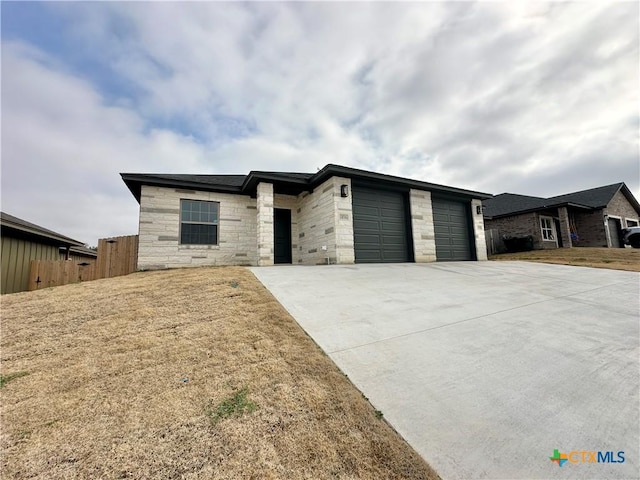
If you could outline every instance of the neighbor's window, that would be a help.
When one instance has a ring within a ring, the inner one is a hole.
[[[541,227],[543,239],[553,241],[554,239],[553,231],[552,222],[551,218],[541,217]]]
[[[205,245],[218,245],[218,223],[219,203],[215,202],[186,200],[181,200],[180,217],[181,222],[180,229],[180,244]]]
[[[636,227],[638,226],[638,221],[634,220],[630,220],[628,219],[626,220],[627,226],[627,228]]]

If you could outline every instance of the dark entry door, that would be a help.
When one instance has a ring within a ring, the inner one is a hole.
[[[277,264],[283,264],[292,263],[291,221],[291,211],[287,209],[276,209],[274,211],[274,262]]]

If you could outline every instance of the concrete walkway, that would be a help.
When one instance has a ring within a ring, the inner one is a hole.
[[[521,262],[466,262],[458,263],[329,266],[284,266],[251,268],[254,273],[395,428],[445,479],[474,478],[639,478],[640,273]],[[549,459],[557,448],[562,454],[574,451],[614,451],[624,451],[624,463],[566,463],[561,467]]]

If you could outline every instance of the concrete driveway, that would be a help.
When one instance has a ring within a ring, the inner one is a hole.
[[[407,441],[445,478],[639,478],[639,364],[640,273],[521,262],[467,262],[461,263],[330,266],[278,266],[251,270]],[[549,459],[557,448],[560,454],[587,451],[613,452],[613,459],[619,460],[618,451],[623,451],[624,463],[588,463],[589,454],[575,454],[561,467]]]

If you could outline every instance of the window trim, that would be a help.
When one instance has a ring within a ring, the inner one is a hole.
[[[640,226],[640,222],[638,219],[626,218],[625,217],[625,222],[626,228],[630,228]],[[629,220],[630,221],[635,223],[635,225],[630,226],[629,224]]]
[[[185,198],[181,198],[179,206],[179,226],[178,245],[181,247],[199,247],[208,248],[212,246],[219,246],[220,242],[220,202],[216,201]],[[216,204],[217,206],[217,218],[215,222],[200,222],[182,221],[183,205],[184,201],[193,202],[198,202]],[[182,243],[182,232],[183,224],[198,225],[214,225],[216,228],[216,244],[202,243]]]
[[[555,230],[554,222],[552,217],[546,216],[539,216],[542,239],[542,241],[549,242],[555,242],[557,245],[557,240]],[[549,222],[549,227],[546,227],[543,223],[545,220]],[[549,231],[549,238],[545,238],[545,231]]]

